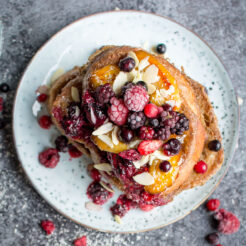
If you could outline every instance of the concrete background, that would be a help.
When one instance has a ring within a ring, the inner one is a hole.
[[[29,183],[22,172],[20,164],[17,159],[12,140],[11,123],[11,113],[15,91],[19,79],[27,64],[38,49],[46,40],[60,29],[76,19],[93,13],[116,9],[114,8],[144,10],[170,17],[193,30],[206,40],[222,59],[228,69],[230,76],[238,94],[242,99],[246,100],[246,1],[242,0],[189,0],[178,1],[170,0],[134,0],[130,1],[124,0],[70,0],[36,1],[32,0],[12,1],[0,0],[0,33],[3,26],[3,40],[0,40],[0,82],[7,82],[11,87],[11,91],[5,97],[5,109],[1,117],[5,120],[7,125],[0,133],[0,245],[6,246],[23,245],[72,245],[72,241],[79,236],[88,235],[88,245],[98,246],[119,245],[133,245],[137,246],[150,245],[155,246],[168,245],[180,246],[207,245],[203,238],[208,233],[213,231],[209,222],[209,217],[203,205],[184,219],[162,229],[144,233],[129,235],[106,234],[90,230],[75,224],[52,209],[36,192]],[[239,144],[230,168],[226,176],[212,197],[221,198],[222,206],[238,215],[241,221],[240,231],[234,235],[221,237],[221,242],[224,246],[229,245],[246,245],[246,170],[245,146],[246,142],[246,110],[245,103],[240,107],[241,117],[241,126]],[[38,224],[43,218],[48,218],[54,221],[57,229],[52,235],[47,237],[41,230]]]

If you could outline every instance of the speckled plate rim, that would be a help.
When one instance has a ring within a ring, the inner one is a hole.
[[[147,14],[157,16],[163,18],[176,24],[180,26],[193,34],[201,40],[212,52],[221,64],[229,79],[232,87],[233,88],[233,92],[237,100],[237,94],[225,65],[216,53],[205,40],[204,40],[196,33],[183,25],[172,19],[168,17],[157,14],[144,11],[134,10],[114,10],[108,11],[95,13],[78,19],[64,27],[57,32],[48,39],[38,50],[29,62],[23,72],[18,84],[15,95],[12,113],[12,126],[13,140],[17,154],[18,159],[26,176],[31,184],[40,196],[53,208],[59,213],[65,217],[78,224],[87,228],[102,232],[122,234],[135,233],[150,231],[162,228],[166,226],[174,223],[182,219],[198,208],[201,204],[205,202],[210,195],[214,192],[226,174],[228,170],[236,149],[236,144],[238,143],[240,120],[240,114],[239,105],[236,99],[237,109],[237,127],[233,143],[233,150],[231,155],[228,161],[228,165],[223,174],[209,194],[205,198],[185,214],[176,219],[173,220],[168,223],[163,224],[159,226],[150,228],[148,229],[133,231],[117,232],[109,230],[100,230],[97,228],[92,227],[82,223],[74,219],[67,215],[49,201],[46,198],[41,192],[37,186],[31,180],[27,174],[24,166],[20,160],[19,150],[17,148],[14,125],[15,119],[15,110],[16,100],[19,90],[21,84],[24,76],[29,67],[33,61],[36,57],[46,45],[48,43],[56,36],[61,32],[68,28],[74,24],[84,19],[93,17],[99,15],[109,14],[115,12],[115,11],[120,12],[131,12]]]

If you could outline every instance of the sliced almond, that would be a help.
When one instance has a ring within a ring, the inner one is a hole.
[[[122,224],[122,221],[120,217],[121,216],[115,215],[114,216],[115,221],[119,224]]]
[[[149,158],[149,165],[152,165],[154,160],[156,159],[156,156],[152,154],[151,154]]]
[[[80,102],[80,98],[78,89],[75,87],[71,87],[71,96],[73,100],[73,101],[78,102]]]
[[[144,172],[144,173],[139,174],[133,177],[134,180],[138,183],[142,185],[150,185],[154,183],[154,177],[150,174],[148,172]]]
[[[94,211],[98,211],[102,210],[102,206],[101,206],[90,201],[85,203],[85,207],[87,210]]]
[[[150,63],[148,62],[149,56],[146,57],[140,61],[138,67],[139,71],[141,71],[145,69]]]
[[[80,114],[80,110],[78,106],[75,106],[75,115],[77,118]]]
[[[142,80],[143,73],[138,70],[137,70],[135,75],[132,81],[134,83],[135,83]]]
[[[149,48],[149,42],[147,41],[146,40],[142,46],[143,49],[148,50]]]
[[[112,141],[114,145],[118,145],[119,143],[119,141],[117,135],[119,128],[116,126],[115,126],[112,132]]]
[[[135,67],[138,67],[139,63],[139,61],[136,55],[133,51],[128,52],[128,55],[126,56],[133,58],[135,62]]]
[[[147,82],[148,83],[153,83],[158,81],[159,80],[158,71],[159,71],[157,67],[154,65],[150,65],[152,66],[149,66],[146,70],[143,75],[143,81]]]
[[[58,78],[65,73],[65,70],[62,68],[58,68],[52,75],[50,81],[52,83]]]
[[[124,72],[121,71],[116,77],[113,83],[113,91],[117,94],[119,94],[121,90],[122,86],[124,86],[125,83],[131,80],[132,76],[131,74]]]
[[[141,140],[135,140],[129,143],[129,148],[133,148],[138,146],[140,144]]]
[[[134,161],[133,163],[136,168],[139,168],[147,163],[148,163],[149,159],[149,155],[147,155],[143,156],[139,161]]]
[[[49,87],[46,85],[41,85],[41,87],[40,85],[36,91],[36,93],[44,94],[42,93],[47,94],[49,93]]]
[[[148,88],[148,93],[149,95],[153,94],[156,90],[156,86],[152,84],[148,83],[146,83]]]
[[[171,158],[163,154],[164,153],[158,150],[156,151],[151,155],[154,155],[157,159],[164,160],[168,160]]]
[[[94,167],[95,168],[98,170],[103,171],[107,171],[105,172],[109,171],[112,171],[112,166],[110,164],[106,163],[101,163],[99,164],[95,164]]]
[[[115,147],[114,146],[114,145],[110,137],[106,135],[99,135],[98,138],[105,143],[111,148]]]
[[[98,182],[102,185],[101,186],[110,192],[114,193],[114,190],[113,190],[103,181]]]
[[[98,136],[99,135],[103,135],[109,132],[113,129],[113,124],[109,122],[105,124],[104,124],[98,128],[94,131],[93,130],[92,135]]]

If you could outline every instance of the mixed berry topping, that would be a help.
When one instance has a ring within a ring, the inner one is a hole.
[[[68,140],[65,136],[61,135],[62,136],[58,136],[55,141],[56,149],[60,152],[67,152],[68,150]]]
[[[221,145],[220,141],[216,140],[213,140],[209,142],[208,145],[209,150],[213,151],[217,151],[216,152],[220,150],[221,149]]]
[[[97,181],[93,181],[89,186],[87,190],[87,194],[90,199],[96,204],[102,205],[103,204],[107,202],[113,195],[113,193],[107,190]],[[107,184],[107,186],[108,186],[112,189],[110,184]]]
[[[181,135],[186,131],[189,129],[189,119],[187,119],[187,117],[183,114],[178,114],[176,118],[178,120],[174,123],[176,124],[171,128],[171,132],[172,134]]]
[[[165,143],[164,142],[163,148],[164,154],[168,156],[172,156],[178,154],[181,148],[181,142],[177,139],[173,138],[169,140]]]
[[[137,129],[144,125],[146,120],[146,118],[143,112],[142,111],[140,112],[135,112],[129,113],[128,119],[127,120],[129,127],[133,130]]]
[[[214,211],[218,209],[220,205],[220,201],[217,199],[211,199],[207,202],[206,206],[209,211]]]
[[[43,222],[42,220],[40,225],[42,228],[46,233],[48,235],[52,234],[55,229],[55,226],[53,222],[49,220],[44,220]]]
[[[129,149],[131,150],[126,150],[122,152],[118,153],[120,154],[118,155],[124,159],[126,159],[132,161],[137,161],[141,159],[141,156],[138,151],[134,149]]]
[[[49,129],[50,128],[52,124],[51,117],[46,115],[44,115],[40,117],[38,121],[39,124],[41,128],[45,129]]]
[[[103,85],[102,85],[98,87],[97,86],[96,93],[96,97],[98,102],[103,105],[104,104],[105,104],[109,103],[110,99],[114,96],[115,96],[115,93],[114,93],[112,88],[110,84],[108,83]]]
[[[37,101],[41,103],[45,102],[47,98],[47,94],[41,93],[43,94],[41,94],[37,97]]]
[[[159,44],[158,44],[156,48],[156,51],[160,54],[164,54],[166,51],[166,45],[163,43]]]
[[[166,161],[161,162],[159,166],[160,170],[164,172],[168,172],[171,168],[171,166],[170,162],[165,160]]]
[[[6,93],[8,92],[10,88],[8,84],[4,83],[0,84],[0,91]]]
[[[119,132],[119,139],[124,142],[127,143],[129,143],[134,137],[134,131],[126,127],[122,127]]]
[[[142,111],[148,102],[149,100],[149,96],[146,90],[143,86],[135,85],[130,88],[126,89],[125,93],[124,94],[124,102],[126,106],[129,110],[137,112]]]
[[[202,174],[206,172],[207,170],[207,164],[203,161],[199,161],[199,163],[198,161],[194,167],[195,172],[198,173]]]
[[[119,99],[115,97],[112,97],[110,101],[111,105],[108,109],[108,115],[111,121],[115,123],[115,124],[120,126],[125,124],[126,123],[129,110],[128,109],[125,105],[123,99]]]
[[[52,148],[48,148],[50,149],[47,149],[39,154],[39,162],[43,165],[48,168],[52,168],[56,167],[59,161],[60,157],[58,152],[57,149]]]
[[[153,128],[152,127],[142,126],[140,129],[139,134],[139,138],[143,140],[150,140],[154,138],[155,132]]]
[[[133,70],[135,66],[135,61],[134,59],[130,57],[127,57],[125,58],[121,60],[120,59],[119,66],[120,70],[124,72],[129,72]]]

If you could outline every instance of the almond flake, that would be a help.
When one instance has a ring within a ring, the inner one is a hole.
[[[65,73],[65,70],[62,68],[58,68],[52,75],[51,79],[50,80],[51,84],[52,83],[58,78]]]
[[[156,159],[156,156],[152,154],[151,154],[149,158],[149,164],[152,165],[154,160]]]
[[[142,46],[143,49],[148,50],[149,48],[149,42],[147,41],[146,40]]]
[[[107,171],[105,172],[109,171],[112,171],[112,166],[110,164],[106,163],[101,163],[99,164],[95,164],[94,167],[95,168],[98,170],[103,171]]]
[[[114,145],[118,145],[119,143],[118,136],[117,138],[117,133],[119,128],[116,126],[115,126],[112,132],[112,141]]]
[[[73,101],[78,102],[80,102],[79,92],[77,88],[75,87],[71,87],[71,96],[73,100]]]
[[[79,117],[80,113],[80,110],[78,106],[75,106],[75,116],[78,117]]]
[[[148,172],[144,172],[144,173],[139,174],[133,177],[134,180],[138,183],[142,185],[150,185],[154,183],[154,177],[150,174]]]
[[[138,70],[134,70],[136,71],[135,74],[135,75],[132,82],[135,83],[142,80],[143,73]]]
[[[105,124],[104,124],[98,128],[94,131],[93,130],[92,135],[98,136],[99,135],[103,135],[109,132],[113,129],[113,124],[109,122]]]
[[[140,144],[141,140],[135,140],[129,143],[129,148],[133,148],[138,146]]]
[[[114,190],[113,190],[103,181],[98,182],[102,185],[101,186],[110,192],[114,193]]]
[[[116,77],[113,83],[113,91],[117,94],[119,94],[121,90],[122,86],[124,86],[125,83],[132,80],[132,75],[129,73],[123,72],[121,71]]]
[[[237,100],[238,98],[238,103],[240,107],[243,103],[243,99],[242,98],[238,96]]]
[[[149,66],[146,70],[143,75],[143,81],[147,82],[148,83],[153,83],[158,81],[159,80],[158,71],[159,71],[157,67],[154,65],[150,65],[152,66]]]
[[[133,51],[128,52],[128,55],[126,56],[133,58],[135,62],[135,67],[138,67],[139,63],[139,61],[136,55]]]
[[[122,220],[121,220],[120,216],[116,215],[114,217],[115,221],[119,224],[122,224]]]
[[[162,153],[162,152],[158,150],[156,151],[151,155],[154,155],[157,159],[164,160],[168,160],[171,158],[167,156]]]
[[[85,203],[85,207],[87,210],[94,211],[98,211],[102,210],[102,206],[101,206],[90,201]]]
[[[148,88],[148,94],[150,94],[150,95],[154,93],[156,90],[156,86],[152,84],[148,83],[146,83]]]
[[[42,93],[47,94],[49,93],[49,87],[46,85],[41,85],[41,87],[40,85],[36,91],[36,93],[44,94]]]
[[[147,163],[148,163],[149,159],[149,155],[147,155],[143,156],[139,161],[134,161],[133,163],[136,168],[139,168]]]
[[[98,138],[105,143],[111,148],[115,147],[114,146],[114,145],[110,137],[106,135],[99,135]]]
[[[148,62],[149,56],[146,57],[140,61],[138,67],[139,71],[141,71],[145,69],[150,63]]]

